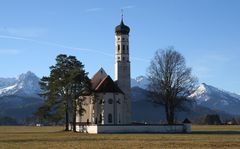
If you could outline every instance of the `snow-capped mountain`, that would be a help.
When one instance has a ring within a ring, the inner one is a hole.
[[[146,78],[148,77],[143,76],[139,76],[134,79],[132,77],[131,82],[131,87],[139,87],[145,89],[146,89],[149,83],[148,79]]]
[[[26,73],[24,73],[15,78],[6,78],[8,79],[1,78],[0,82],[0,97],[13,95],[24,96],[38,96],[38,94],[40,91],[39,82],[39,78],[33,73],[29,71]]]
[[[43,99],[38,96],[38,94],[40,91],[39,82],[39,78],[35,74],[31,72],[27,72],[22,74],[15,78],[0,78],[0,116],[8,116],[18,118],[24,118],[32,115],[32,114],[39,106],[43,104]],[[213,111],[223,111],[230,114],[236,114],[240,115],[240,109],[239,111],[240,103],[240,95],[235,94],[203,83],[197,89],[190,97],[196,99],[198,105],[200,105],[195,107],[203,107],[209,109],[210,113]],[[156,109],[156,105],[152,105],[151,101],[148,96],[147,87],[149,82],[145,76],[140,76],[133,79],[131,79],[132,93],[133,111],[139,115],[138,111],[144,111],[147,113],[145,110],[142,110],[144,106],[149,105],[149,111],[153,111],[150,109]],[[199,114],[200,112],[196,112]],[[145,116],[148,117],[148,115]]]
[[[39,82],[39,78],[33,73],[29,71],[30,72],[24,73],[15,78],[1,78],[0,81],[0,117],[6,116],[18,119],[20,119],[32,116],[33,112],[35,112],[38,108],[40,106],[43,104],[43,99],[38,95],[40,91]]]
[[[240,115],[240,109],[239,111],[240,103],[240,95],[228,92],[209,85],[202,83],[197,89],[190,97],[195,99],[197,104],[191,108],[189,112],[181,112],[177,113],[178,120],[184,119],[187,117],[194,121],[194,122],[198,122],[208,114],[219,114],[222,120],[228,120],[238,116],[236,115]],[[158,105],[153,103],[150,96],[148,96],[149,92],[146,90],[137,86],[132,87],[132,116],[133,120],[138,121],[146,121],[150,123],[159,122],[159,119],[165,120],[164,106]]]
[[[190,97],[195,99],[198,105],[204,106],[215,110],[221,110],[231,114],[240,114],[240,109],[239,111],[240,103],[240,95],[233,93],[208,85],[204,83],[202,83],[197,89]]]
[[[11,86],[16,83],[17,79],[15,78],[0,78],[0,89],[10,86]]]
[[[239,111],[240,103],[240,95],[211,86],[204,83],[203,83],[201,84],[200,84],[196,91],[193,94],[188,97],[193,98],[194,98],[196,102],[199,106],[201,106],[209,108],[213,110],[218,110],[223,111],[230,114],[236,114],[240,115],[240,109]],[[147,86],[149,83],[149,82],[146,77],[142,76],[140,76],[135,79],[132,79],[131,81],[131,85],[133,89],[132,92],[134,98],[134,102],[136,100],[144,99],[136,96],[141,95],[143,91],[142,91],[136,88],[136,89],[133,87],[138,87],[146,90]]]

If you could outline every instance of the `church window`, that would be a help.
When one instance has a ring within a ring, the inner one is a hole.
[[[99,123],[102,123],[102,115],[100,113],[99,119]]]
[[[118,57],[118,60],[120,60],[120,57]]]
[[[113,99],[109,99],[108,102],[109,104],[113,104]]]
[[[118,99],[117,102],[119,104],[121,104],[120,99]]]
[[[87,125],[89,125],[89,119],[87,119]]]
[[[120,40],[120,38],[117,39]]]
[[[99,104],[101,104],[105,103],[105,101],[101,99],[99,100]]]
[[[95,119],[95,124],[97,124],[97,116]]]
[[[120,112],[119,114],[119,121],[117,122],[121,123],[120,118]]]
[[[112,123],[112,114],[108,114],[108,123]]]
[[[118,43],[118,53],[120,50],[120,45]]]
[[[124,44],[122,48],[124,48],[122,50],[124,51],[122,52],[124,55],[125,51],[125,46]]]

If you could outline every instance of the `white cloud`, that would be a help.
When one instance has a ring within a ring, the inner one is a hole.
[[[224,63],[230,61],[230,58],[225,55],[215,54],[211,54],[213,55],[209,55],[205,56],[206,61],[209,61],[222,62]]]
[[[125,6],[124,6],[120,9],[131,9],[137,7],[134,5],[127,5]]]
[[[134,57],[131,56],[131,60],[136,61],[146,62],[150,64],[150,60],[151,62],[150,58],[142,58],[136,57],[132,56]]]
[[[46,32],[46,30],[42,28],[30,27],[29,28],[25,27],[24,28],[18,27],[4,27],[0,28],[0,33],[10,35],[16,36],[27,37],[36,37],[43,36]]]
[[[104,55],[109,57],[113,57],[115,56],[114,53],[101,52],[103,51],[101,50],[89,49],[85,48],[71,47],[73,46],[64,45],[51,42],[46,41],[42,41],[36,40],[29,38],[25,38],[21,37],[13,36],[0,35],[0,38],[5,39],[21,40],[26,41],[32,42],[45,45],[53,46],[67,49],[72,50],[76,50],[90,52],[95,54],[99,54]],[[150,59],[146,59],[132,56],[131,58],[134,62],[135,61],[150,62]],[[11,54],[9,53],[15,54],[13,53],[18,54],[19,51],[10,50],[10,51],[3,50],[2,53],[3,53],[7,54],[5,53]],[[0,50],[0,55],[1,53],[1,52]]]
[[[102,8],[88,8],[90,9],[86,9],[85,12],[95,12],[102,11],[104,9]]]
[[[228,56],[221,54],[223,53],[215,52],[208,52],[210,53],[206,53],[199,55],[198,56],[198,57],[192,60],[191,64],[193,69],[193,73],[200,78],[209,79],[216,77],[216,72],[221,68],[218,68],[222,65],[227,63],[231,61],[231,58]]]
[[[14,49],[0,49],[0,54],[3,55],[16,55],[20,53],[20,50]]]
[[[204,79],[209,78],[215,77],[212,75],[212,71],[209,67],[202,65],[196,65],[192,67],[193,69],[193,74],[200,78],[206,78]]]

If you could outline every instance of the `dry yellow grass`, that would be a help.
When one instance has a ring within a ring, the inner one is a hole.
[[[189,134],[94,134],[85,134],[69,132],[64,132],[62,127],[41,127],[19,126],[0,126],[0,148],[7,148],[5,149],[14,148],[62,148],[60,149],[69,148],[105,148],[103,149],[110,148],[162,148],[214,148],[233,148],[240,149],[240,126],[193,126],[193,133]]]

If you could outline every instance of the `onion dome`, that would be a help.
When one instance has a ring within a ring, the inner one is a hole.
[[[130,31],[130,28],[126,25],[124,24],[123,19],[122,17],[120,25],[116,26],[115,29],[115,33],[118,34],[127,34],[128,35]]]

